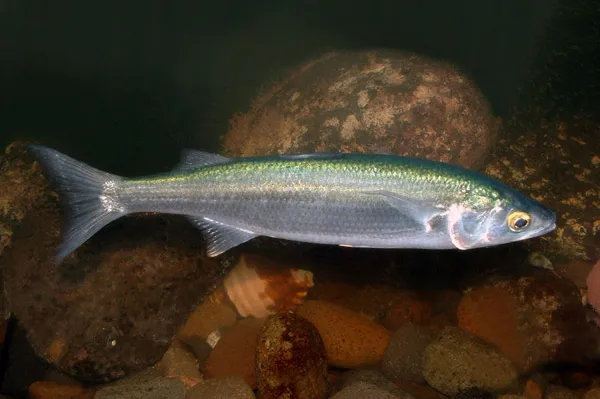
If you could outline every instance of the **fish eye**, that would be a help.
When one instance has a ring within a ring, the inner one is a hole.
[[[520,211],[516,211],[509,214],[507,219],[508,227],[513,231],[518,232],[523,230],[527,228],[531,221],[531,215],[525,212]]]

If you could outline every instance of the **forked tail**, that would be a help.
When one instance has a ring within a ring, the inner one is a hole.
[[[64,220],[61,235],[61,241],[56,251],[55,262],[59,263],[68,255],[74,251],[107,224],[128,213],[119,203],[117,192],[119,183],[124,178],[103,172],[47,147],[32,145],[29,147],[44,170],[51,183],[52,187],[60,194],[64,210]]]

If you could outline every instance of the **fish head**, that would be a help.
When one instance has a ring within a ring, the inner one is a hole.
[[[475,201],[478,206],[453,205],[450,209],[448,216],[448,227],[452,242],[458,249],[468,249],[500,245],[523,240],[547,234],[556,228],[556,216],[553,211],[541,203],[509,188],[505,188],[492,198],[488,197]]]

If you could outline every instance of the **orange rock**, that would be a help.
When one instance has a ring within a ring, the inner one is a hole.
[[[485,287],[473,291],[463,297],[458,306],[457,312],[458,326],[465,330],[470,332],[495,345],[502,350],[509,359],[521,370],[524,366],[523,362],[524,352],[523,339],[518,330],[517,318],[516,314],[518,305],[511,294],[501,288],[491,287]]]
[[[258,342],[258,338],[265,320],[249,317],[238,321],[233,327],[226,331],[215,346],[208,359],[205,366],[205,377],[210,378],[222,376],[241,376],[254,390],[257,386],[255,371],[255,353]]]
[[[523,396],[528,399],[543,399],[543,391],[541,387],[535,382],[532,380],[527,380],[526,384],[524,389]]]
[[[307,319],[315,325],[325,344],[329,365],[340,367],[352,368],[362,365],[374,364],[380,361],[390,339],[390,334],[384,327],[374,322],[364,315],[326,301],[311,300],[306,302],[297,309],[297,314]]]
[[[522,373],[529,372],[542,365],[552,363],[563,363],[584,366],[589,363],[590,354],[597,353],[599,338],[595,326],[588,323],[579,290],[568,280],[547,269],[532,268],[518,276],[490,276],[487,283],[476,288],[462,298],[457,311],[458,325],[500,348],[515,364]]]
[[[205,301],[197,307],[193,313],[188,318],[186,324],[182,327],[178,333],[178,338],[187,343],[188,343],[195,337],[199,337],[205,339],[217,328],[228,327],[234,325],[238,317],[232,307],[225,304],[217,303],[209,301]]]
[[[56,384],[58,383],[48,381],[37,381],[29,386],[29,399],[92,399],[95,391],[77,386]]]

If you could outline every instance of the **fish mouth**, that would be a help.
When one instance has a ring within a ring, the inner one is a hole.
[[[541,232],[541,234],[545,234],[551,232],[555,230],[557,226],[555,221],[554,221],[544,229]]]

